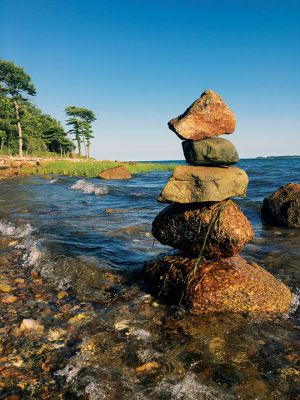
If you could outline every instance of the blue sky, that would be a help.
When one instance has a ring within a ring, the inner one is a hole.
[[[207,88],[218,92],[236,113],[238,123],[235,133],[225,137],[235,144],[241,157],[300,154],[300,1],[200,0],[104,0],[37,0],[0,0],[1,10],[0,39],[0,56],[23,66],[31,75],[39,93],[32,101],[45,111],[64,122],[64,108],[70,104],[93,109],[99,119],[94,125],[95,138],[92,147],[92,154],[99,159],[146,160],[183,159],[181,141],[167,127],[168,120],[181,113]]]

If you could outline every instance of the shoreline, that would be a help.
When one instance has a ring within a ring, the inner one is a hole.
[[[129,172],[133,175],[141,173],[156,172],[173,171],[176,166],[175,164],[128,161],[124,162],[119,161],[101,160],[67,159],[55,159],[31,157],[26,158],[10,157],[0,157],[0,179],[18,176],[37,175],[62,175],[94,178],[99,177],[100,173],[108,169],[123,165],[126,169]]]

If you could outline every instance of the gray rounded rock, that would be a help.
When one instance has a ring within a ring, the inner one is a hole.
[[[234,145],[229,141],[225,139],[221,138],[208,138],[203,140],[193,141],[183,141],[182,143],[184,155],[187,163],[193,165],[230,165],[235,164],[239,161],[239,157],[236,149]]]

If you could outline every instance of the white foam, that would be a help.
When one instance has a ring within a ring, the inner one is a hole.
[[[64,377],[65,378],[67,383],[73,383],[77,377],[78,374],[83,367],[83,365],[82,363],[74,364],[70,364],[72,363],[68,364],[62,369],[55,372],[55,375]]]
[[[24,260],[26,264],[32,266],[36,264],[40,258],[42,254],[42,253],[38,248],[38,242],[36,241],[31,241],[27,247],[27,251],[24,256]]]
[[[148,331],[144,329],[134,329],[130,334],[130,336],[132,336],[139,340],[145,340],[145,341],[150,339],[151,337],[151,333]]]
[[[92,380],[91,380],[85,388],[85,393],[88,394],[90,400],[102,400],[107,398],[107,397],[105,393],[99,384]]]
[[[213,400],[233,400],[233,398],[228,396],[213,388],[207,386],[198,382],[196,375],[192,373],[187,373],[182,381],[174,384],[165,379],[159,384],[155,390],[156,395],[157,393],[157,398],[160,398],[160,396],[166,396],[173,400]]]
[[[139,361],[144,363],[162,357],[162,353],[156,352],[155,350],[149,349],[141,349],[137,351],[137,354]]]
[[[31,265],[29,266],[35,265],[42,254],[38,247],[38,242],[30,235],[34,230],[30,224],[26,224],[18,227],[14,226],[12,223],[5,221],[0,221],[0,234],[6,236],[10,236],[17,239],[23,239],[19,241],[16,247],[17,248],[24,250],[23,257],[22,256],[24,265]]]
[[[30,224],[26,224],[19,227],[15,227],[12,223],[5,221],[0,221],[0,234],[7,236],[11,236],[15,238],[23,238],[28,236],[32,233],[34,229],[32,228]]]
[[[52,184],[58,181],[58,179],[56,178],[52,179],[47,183]]]
[[[103,185],[99,186],[85,180],[86,179],[80,179],[82,180],[78,180],[75,184],[70,187],[71,190],[79,190],[83,192],[84,193],[88,194],[103,195],[108,194],[109,190],[108,187]]]

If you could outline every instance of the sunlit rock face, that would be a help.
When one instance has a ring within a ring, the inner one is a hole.
[[[175,204],[169,206],[162,211],[153,221],[152,233],[157,240],[163,244],[168,245],[185,252],[186,254],[197,257],[202,250],[204,259],[217,259],[223,257],[230,257],[239,253],[247,242],[253,239],[254,235],[254,231],[251,223],[243,213],[237,204],[230,200],[219,203],[208,203],[183,205]]]
[[[246,195],[248,184],[248,176],[244,170],[234,167],[223,167],[187,166],[178,166],[169,180],[163,189],[158,199],[159,202],[178,203],[195,203],[215,201],[220,201],[232,197],[242,197]]]
[[[191,104],[183,114],[175,118],[171,119],[168,123],[169,128],[176,133],[179,138],[183,140],[199,140],[224,134],[229,134],[234,132],[236,124],[236,119],[233,112],[222,99],[218,94],[211,90],[206,90],[198,100]]]
[[[202,314],[228,312],[270,313],[274,314],[286,312],[290,307],[292,299],[291,293],[287,287],[268,272],[253,262],[248,262],[239,256],[198,263],[196,259],[179,255],[171,255],[158,258],[145,264],[144,272],[154,291],[163,296],[172,304],[182,303],[188,306],[192,314]]]

